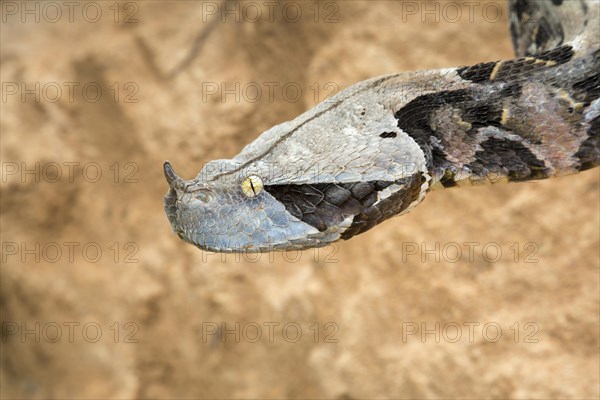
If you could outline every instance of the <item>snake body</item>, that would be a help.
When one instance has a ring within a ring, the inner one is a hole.
[[[218,160],[207,163],[196,178],[188,181],[178,177],[168,162],[163,165],[169,188],[165,197],[164,208],[174,231],[183,239],[203,249],[222,252],[288,250],[321,246],[362,233],[391,217],[409,212],[434,188],[498,182],[517,182],[575,173],[600,165],[600,51],[599,2],[595,0],[544,1],[512,0],[510,4],[510,29],[517,58],[464,67],[403,73],[377,77],[357,83],[292,120],[273,127],[262,134],[231,160]]]

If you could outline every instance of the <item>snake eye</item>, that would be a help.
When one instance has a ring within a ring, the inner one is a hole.
[[[242,191],[245,196],[250,198],[255,197],[262,192],[263,188],[263,183],[261,178],[254,175],[252,175],[247,177],[242,181],[241,186]]]

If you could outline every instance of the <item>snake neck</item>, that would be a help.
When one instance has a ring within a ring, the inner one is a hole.
[[[598,7],[600,3],[573,2],[560,6],[552,3],[515,1],[512,8],[511,25],[517,53],[525,55],[515,59],[483,63],[451,70],[444,89],[417,96],[394,113],[400,127],[422,148],[432,179],[432,187],[533,180],[574,173],[600,165],[600,52],[598,26]],[[571,22],[578,11],[582,14],[577,25]]]

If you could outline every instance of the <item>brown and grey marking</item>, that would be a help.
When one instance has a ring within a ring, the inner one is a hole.
[[[225,252],[285,250],[323,246],[340,239],[349,239],[394,216],[406,213],[419,204],[431,188],[538,179],[570,174],[600,165],[600,65],[599,0],[511,0],[510,28],[517,58],[457,68],[403,73],[374,78],[356,84],[294,119],[269,129],[247,146],[234,159],[211,161],[194,179],[186,181],[176,175],[169,163],[165,163],[165,175],[170,188],[165,198],[165,211],[174,231],[183,239],[203,249]],[[244,182],[250,182],[252,190],[243,190]]]

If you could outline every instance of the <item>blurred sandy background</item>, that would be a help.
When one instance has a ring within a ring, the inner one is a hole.
[[[2,398],[599,398],[599,170],[543,182],[433,192],[414,212],[334,247],[301,253],[245,256],[206,254],[176,238],[161,208],[166,187],[161,164],[168,158],[183,177],[192,178],[207,160],[231,157],[261,132],[308,109],[334,91],[371,76],[398,71],[462,65],[512,56],[505,2],[450,3],[382,1],[315,2],[228,2],[230,13],[221,13],[218,2],[178,1],[74,3],[72,21],[68,6],[58,1],[62,17],[45,2],[3,2],[1,31],[2,247],[1,290],[2,345],[0,385]]]

